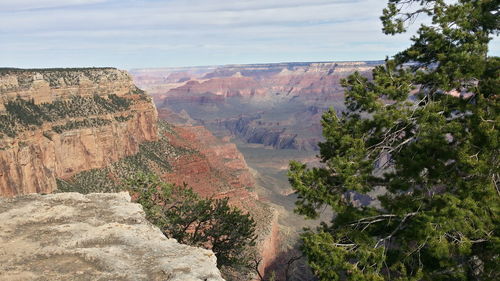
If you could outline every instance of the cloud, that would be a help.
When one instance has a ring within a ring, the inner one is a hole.
[[[8,12],[23,10],[43,9],[50,8],[61,7],[65,7],[79,5],[86,5],[91,4],[102,3],[110,0],[18,0],[12,1],[6,0],[8,1],[0,1],[0,11],[10,11]]]
[[[127,67],[191,65],[284,61],[381,59],[396,52],[408,44],[409,35],[391,37],[382,35],[379,17],[386,1],[374,0],[243,0],[236,1],[208,0],[29,0],[0,1],[0,65],[35,67],[54,66],[74,66],[91,64]]]
[[[180,28],[197,28],[202,31],[208,27],[217,28],[232,28],[236,26],[262,26],[264,30],[266,26],[281,25],[294,26],[333,22],[354,21],[369,17],[377,21],[378,14],[377,9],[373,9],[373,4],[366,5],[356,4],[356,1],[331,1],[317,0],[301,1],[297,0],[281,1],[234,1],[240,4],[221,5],[221,1],[174,0],[167,2],[153,2],[147,5],[138,5],[134,2],[130,2],[130,5],[121,5],[115,2],[107,2],[101,6],[97,6],[91,9],[69,8],[62,8],[40,11],[19,11],[15,13],[0,13],[0,29],[3,33],[28,32],[34,32],[52,30],[72,30],[91,29],[96,30],[118,28],[126,29],[175,27]],[[369,3],[379,3],[379,0],[364,0]],[[213,2],[215,5],[208,5],[207,2]]]

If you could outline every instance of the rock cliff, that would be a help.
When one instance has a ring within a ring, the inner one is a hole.
[[[154,227],[145,218],[141,205],[131,203],[128,193],[96,194],[61,193],[49,195],[34,195],[22,196],[10,199],[0,199],[0,220],[2,224],[0,231],[0,280],[122,280],[223,281],[216,264],[216,258],[211,251],[179,244],[173,239],[167,239],[158,228]]]
[[[248,117],[244,116],[236,118],[229,118],[219,122],[217,125],[226,129],[233,135],[245,140],[246,142],[254,144],[261,144],[272,147],[276,149],[285,149],[306,150],[311,151],[319,149],[318,143],[322,138],[319,136],[314,137],[314,135],[317,131],[321,131],[320,124],[318,123],[313,123],[307,128],[301,129],[309,131],[310,135],[306,137],[300,135],[299,130],[300,132],[299,124],[295,125],[290,122],[286,122],[280,126],[274,122],[264,122],[261,120],[259,115]],[[321,114],[317,114],[312,116],[319,118]]]
[[[96,68],[92,69],[54,69],[34,70],[0,69],[0,196],[9,196],[32,193],[49,193],[56,189],[56,178],[68,178],[84,170],[104,167],[124,157],[138,153],[141,142],[157,140],[157,112],[149,97],[136,87],[127,73],[111,68]]]

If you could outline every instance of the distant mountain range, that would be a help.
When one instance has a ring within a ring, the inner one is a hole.
[[[205,125],[216,134],[236,136],[249,143],[259,143],[279,149],[318,150],[317,144],[321,139],[321,130],[320,121],[322,112],[333,106],[338,111],[343,110],[343,89],[340,84],[341,79],[356,71],[370,77],[372,69],[384,61],[353,61],[351,62],[299,62],[217,66],[147,69],[137,69],[131,70],[135,83],[152,94],[159,110],[165,109],[178,113],[175,122],[186,122]],[[170,119],[174,115],[165,113]]]

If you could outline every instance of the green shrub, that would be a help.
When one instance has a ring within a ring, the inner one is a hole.
[[[57,125],[52,127],[52,130],[58,133],[63,133],[61,132],[77,129],[84,128],[97,127],[109,125],[113,122],[111,120],[96,118],[90,118],[92,119],[87,119],[80,121],[70,121],[63,125]]]
[[[109,169],[105,168],[106,169],[94,169],[86,171],[79,173],[70,179],[68,180],[57,179],[57,192],[78,192],[84,194],[90,193],[113,192],[118,192],[124,189],[118,184],[110,177],[110,173]]]
[[[20,132],[40,127],[45,122],[54,122],[62,119],[87,117],[94,115],[104,115],[128,110],[133,102],[126,98],[120,97],[114,94],[108,94],[107,98],[97,95],[89,96],[72,96],[66,100],[56,100],[52,103],[36,104],[33,99],[27,100],[18,97],[14,100],[5,103],[6,113],[0,115],[0,133],[10,137],[14,137]],[[74,128],[102,126],[106,124],[103,120],[99,121],[97,119],[86,121],[72,121],[65,125],[61,126],[55,126],[57,130],[66,130]],[[132,117],[117,117],[118,121],[123,120],[122,122],[127,120]]]
[[[133,117],[133,115],[128,115],[126,116],[118,116],[114,117],[115,120],[119,122],[125,122],[131,120]]]

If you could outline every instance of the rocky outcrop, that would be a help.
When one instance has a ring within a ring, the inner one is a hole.
[[[104,167],[126,156],[138,153],[141,142],[157,140],[157,112],[149,97],[136,87],[126,72],[110,68],[96,69],[0,70],[0,196],[9,196],[33,193],[51,193],[56,187],[56,178],[67,178],[84,170]]]
[[[48,195],[31,195],[18,197],[11,199],[0,199],[0,220],[2,224],[0,231],[0,280],[122,280],[223,281],[216,266],[216,258],[211,251],[179,244],[173,239],[167,239],[158,228],[154,227],[145,218],[141,205],[131,203],[129,193],[97,194],[60,193]]]

